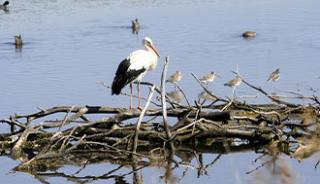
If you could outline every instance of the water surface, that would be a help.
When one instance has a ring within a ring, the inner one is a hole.
[[[145,81],[160,84],[161,70],[165,56],[170,56],[169,74],[179,70],[183,72],[184,77],[180,84],[187,94],[188,98],[193,101],[202,90],[189,73],[193,72],[200,76],[211,71],[217,71],[222,77],[209,86],[213,92],[222,97],[231,94],[231,89],[222,85],[233,77],[232,71],[238,67],[241,74],[252,83],[261,86],[266,90],[280,92],[284,90],[294,91],[308,95],[319,95],[320,42],[319,1],[315,0],[300,1],[296,0],[264,0],[260,1],[246,0],[211,0],[203,1],[191,0],[165,1],[137,0],[133,1],[79,0],[54,0],[42,1],[12,0],[9,13],[0,12],[0,82],[1,86],[0,95],[1,108],[0,117],[4,118],[14,113],[26,113],[35,111],[37,107],[48,107],[65,104],[116,106],[126,107],[129,101],[127,97],[111,96],[109,91],[95,82],[102,81],[111,84],[117,65],[133,50],[140,47],[142,37],[150,36],[160,51],[161,57],[157,69],[146,76]],[[247,153],[225,155],[214,167],[210,168],[208,176],[197,178],[195,169],[183,179],[183,183],[204,183],[209,180],[227,183],[248,183],[253,176],[244,174],[252,167],[251,162],[257,155]],[[299,183],[314,183],[319,180],[318,173],[313,167],[315,162],[311,160],[300,164],[295,161],[288,161],[297,175]],[[11,173],[10,171],[18,162],[2,157],[0,161],[2,165],[0,175],[3,181],[33,183],[37,180],[24,173]],[[143,170],[146,183],[158,183],[162,170],[157,168]],[[142,22],[142,28],[138,36],[130,33],[130,21],[137,17]],[[268,74],[277,68],[281,68],[281,79],[275,83],[266,82]],[[13,44],[13,35],[21,34],[26,43],[21,50],[16,50]],[[236,90],[238,95],[258,95],[256,92],[243,85]],[[250,40],[242,39],[241,33],[248,30],[257,31],[257,37]],[[93,167],[92,171],[101,170],[112,167],[108,164],[101,164]],[[259,99],[250,99],[256,102],[270,102],[259,95]],[[63,179],[51,179],[52,184],[63,181]],[[212,154],[204,157],[206,161],[212,160]],[[72,170],[75,168],[65,167],[64,170]],[[143,88],[144,97],[148,90]]]

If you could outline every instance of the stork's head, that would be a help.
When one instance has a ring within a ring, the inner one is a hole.
[[[145,37],[143,40],[143,44],[146,49],[150,50],[151,49],[159,58],[160,56],[157,50],[152,41],[149,37]]]

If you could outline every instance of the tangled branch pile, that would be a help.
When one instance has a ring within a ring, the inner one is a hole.
[[[177,153],[183,150],[200,150],[210,152],[227,152],[249,145],[253,150],[271,142],[277,141],[283,152],[294,155],[299,160],[319,150],[313,146],[301,143],[301,140],[309,140],[319,137],[319,115],[320,103],[316,96],[308,98],[313,104],[307,106],[284,101],[270,95],[262,89],[254,86],[242,78],[243,83],[265,95],[272,100],[272,104],[251,105],[236,101],[220,98],[211,93],[199,82],[202,87],[213,100],[209,104],[204,101],[201,103],[196,101],[194,105],[185,105],[174,101],[166,95],[164,85],[165,73],[168,62],[166,62],[163,72],[162,81],[162,86],[159,88],[152,84],[146,83],[142,84],[152,86],[144,109],[140,110],[97,106],[59,106],[41,110],[32,114],[16,114],[7,119],[0,120],[4,124],[11,126],[11,132],[0,134],[0,149],[3,154],[9,154],[14,158],[19,158],[22,162],[16,169],[30,172],[45,170],[61,166],[67,160],[80,163],[84,162],[84,158],[99,159],[101,154],[95,158],[93,153],[103,153],[103,158],[124,165],[130,164],[133,156],[143,160],[147,159],[152,160],[168,154],[165,150],[170,150],[170,153]],[[155,91],[162,95],[162,104],[159,105],[151,100]],[[150,102],[161,107],[148,108]],[[217,148],[217,144],[222,145],[223,151]],[[193,74],[196,80],[200,80]],[[50,121],[49,117],[55,119]]]

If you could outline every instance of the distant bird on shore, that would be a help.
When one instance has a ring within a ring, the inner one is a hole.
[[[247,38],[252,38],[256,36],[256,32],[251,31],[247,31],[243,33],[242,36],[242,37]]]
[[[201,83],[206,84],[208,84],[212,82],[218,77],[220,76],[218,74],[214,72],[211,72],[205,75],[200,79],[199,79]]]
[[[21,35],[16,35],[15,37],[14,35],[15,44],[16,48],[22,48],[23,42]]]
[[[129,54],[129,56],[120,63],[116,72],[112,85],[112,94],[120,95],[121,91],[126,85],[130,83],[130,109],[132,109],[132,82],[137,81],[138,93],[138,109],[142,109],[140,105],[140,82],[149,70],[153,70],[156,68],[157,64],[158,57],[160,57],[159,54],[152,41],[149,37],[144,37],[143,42],[144,49],[137,50]]]
[[[167,82],[174,83],[172,84],[179,82],[182,78],[182,72],[178,71],[177,71],[169,77],[166,81]]]
[[[233,87],[234,88],[238,86],[242,83],[242,80],[240,76],[238,75],[233,79],[224,84],[224,86]]]
[[[4,10],[5,12],[9,11],[9,6],[8,8],[9,4],[9,1],[5,1],[4,3],[0,5],[0,10]]]
[[[280,71],[278,67],[276,70],[272,72],[267,80],[268,81],[273,81],[274,82],[279,80],[280,78]]]
[[[140,29],[140,24],[137,18],[133,20],[132,21],[131,27],[132,29],[132,33],[134,34],[138,34],[138,33]]]

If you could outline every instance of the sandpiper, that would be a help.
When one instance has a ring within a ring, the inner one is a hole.
[[[242,36],[242,37],[247,38],[252,38],[256,36],[256,32],[251,31],[247,31],[243,33]]]
[[[239,86],[242,82],[242,80],[240,76],[238,74],[235,78],[224,84],[224,86],[227,86],[235,88],[235,87]]]
[[[14,35],[15,43],[16,48],[21,48],[23,44],[22,38],[21,35],[16,35],[15,37]]]
[[[214,80],[217,79],[215,78],[220,76],[218,74],[214,72],[211,72],[205,75],[200,79],[199,79],[201,83],[206,84],[207,84],[214,81]]]
[[[169,77],[166,81],[166,82],[175,83],[179,82],[182,78],[182,72],[178,71],[177,71]]]
[[[278,67],[276,70],[271,73],[267,81],[273,81],[274,82],[279,80],[280,78],[280,71]]]
[[[232,87],[232,93],[231,100],[227,105],[222,108],[222,111],[224,111],[231,105],[235,98],[235,93],[236,87],[240,85],[242,83],[242,79],[241,79],[240,75],[237,74],[235,78],[231,80],[224,84],[224,86],[227,86]]]
[[[134,34],[138,34],[138,33],[140,29],[140,24],[137,18],[133,20],[132,21],[132,25],[131,26],[133,35]]]

